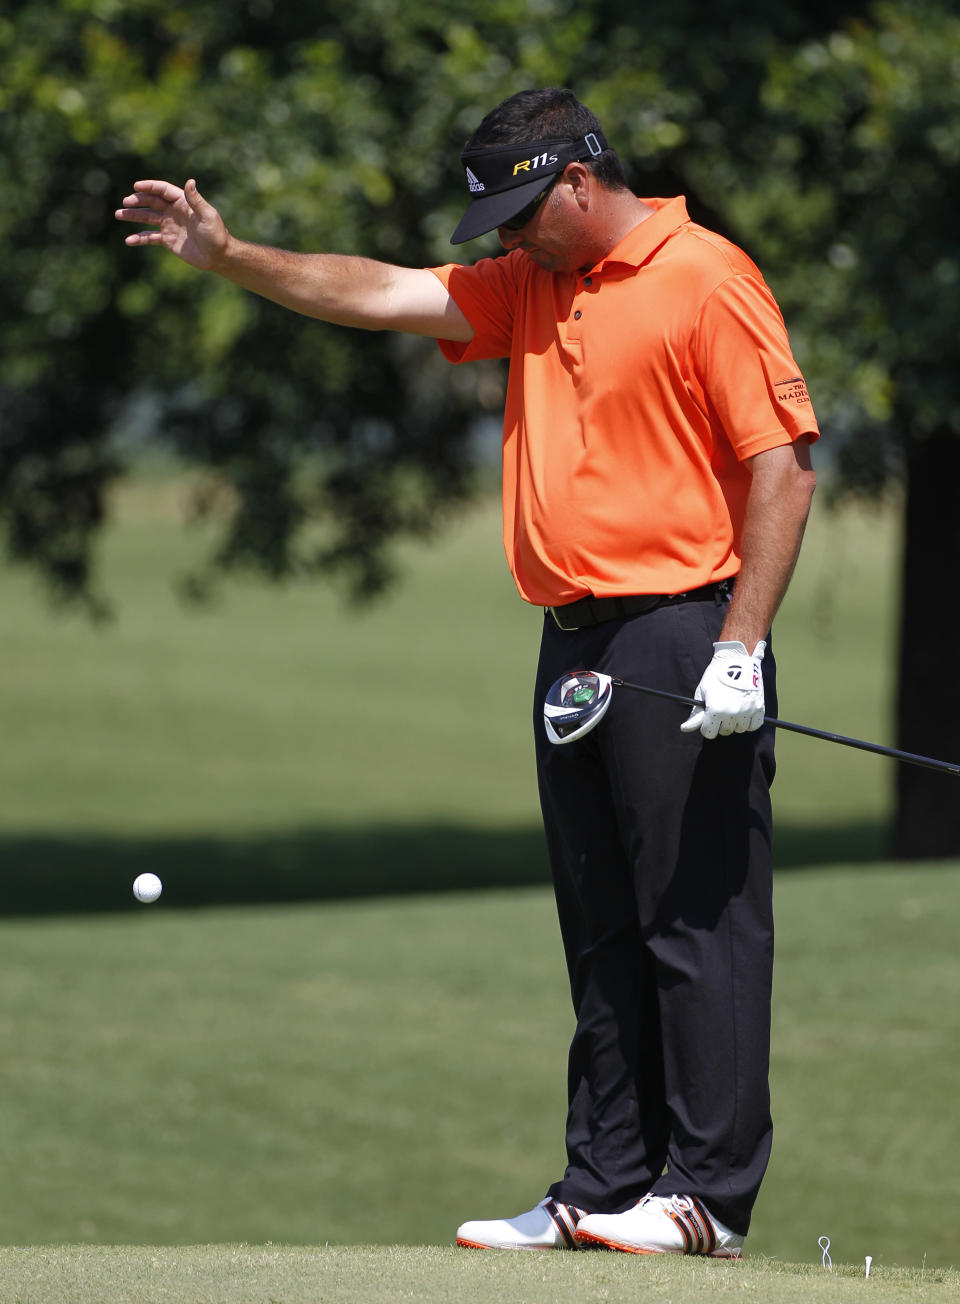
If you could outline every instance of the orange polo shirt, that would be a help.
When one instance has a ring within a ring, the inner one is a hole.
[[[471,343],[437,341],[453,363],[505,356],[510,362],[503,437],[503,525],[506,556],[522,598],[540,606],[562,605],[582,597],[681,592],[736,574],[750,473],[742,461],[757,453],[818,432],[814,415],[775,300],[751,259],[726,239],[690,221],[683,198],[644,200],[655,211],[588,273],[545,272],[520,250],[470,265],[433,268],[475,330]]]

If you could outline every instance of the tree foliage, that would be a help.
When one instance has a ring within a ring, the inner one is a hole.
[[[733,171],[726,210],[731,221],[747,229],[762,261],[775,268],[786,313],[802,332],[822,407],[843,435],[841,465],[845,483],[869,489],[901,474],[911,445],[945,431],[960,437],[954,366],[960,327],[960,226],[960,16],[950,7],[918,0],[888,0],[872,9],[870,22],[858,21],[771,57],[759,97],[764,114],[747,140],[748,159]],[[748,155],[768,160],[758,175]]]
[[[321,572],[368,596],[390,582],[392,541],[438,528],[472,491],[471,432],[480,416],[498,414],[504,389],[499,364],[447,369],[429,341],[318,326],[158,254],[127,250],[111,214],[138,176],[195,177],[238,236],[291,248],[341,250],[412,265],[450,261],[448,238],[465,200],[455,156],[490,106],[522,87],[568,84],[601,116],[639,194],[687,193],[693,214],[729,233],[758,258],[783,307],[844,487],[873,492],[902,479],[907,492],[898,741],[906,749],[950,757],[960,751],[960,722],[926,699],[955,650],[940,577],[960,571],[960,527],[948,500],[960,469],[960,407],[955,398],[956,342],[960,334],[960,17],[950,0],[735,0],[717,7],[684,0],[447,0],[361,0],[335,9],[322,0],[290,5],[267,0],[24,0],[0,20],[0,522],[8,557],[35,566],[59,596],[98,608],[90,557],[109,488],[143,441],[167,446],[208,475],[202,504],[228,504],[212,569],[248,566],[274,578]],[[902,853],[957,854],[960,836],[938,777],[901,768],[897,844]],[[468,248],[469,258],[496,247],[491,237]]]
[[[361,593],[377,589],[387,576],[385,544],[395,534],[431,529],[469,490],[469,464],[464,448],[474,404],[497,404],[497,380],[448,385],[430,345],[376,335],[320,328],[162,257],[139,257],[124,247],[112,211],[137,176],[195,174],[240,235],[269,243],[350,250],[402,262],[422,260],[452,220],[450,115],[405,94],[427,77],[437,42],[425,7],[363,4],[334,19],[325,6],[218,5],[74,0],[70,4],[32,3],[0,23],[4,135],[0,179],[11,201],[0,215],[5,301],[0,379],[0,499],[10,555],[37,563],[63,594],[89,594],[89,541],[102,517],[104,489],[121,468],[125,434],[138,425],[216,475],[235,506],[218,558],[223,565],[251,564],[276,577],[312,567],[344,572]],[[447,63],[455,66],[468,31],[465,10],[460,27],[451,15]],[[311,519],[324,527],[303,543]]]
[[[945,587],[960,570],[960,522],[952,503],[960,468],[960,404],[955,393],[960,311],[960,20],[954,7],[917,0],[886,0],[871,10],[869,22],[855,21],[770,57],[761,89],[762,116],[745,140],[748,152],[769,161],[759,175],[748,158],[727,158],[730,220],[747,230],[763,262],[777,272],[779,296],[792,323],[838,458],[841,488],[875,493],[893,480],[904,484],[905,500],[896,723],[897,744],[906,751],[947,759],[960,756],[960,720],[931,703],[939,685],[948,681],[956,638],[952,612],[943,597]],[[903,857],[960,855],[960,827],[953,815],[956,798],[948,778],[902,765],[896,770],[895,852]]]
[[[216,563],[257,568],[273,578],[311,570],[343,575],[356,593],[373,593],[390,579],[390,540],[435,529],[471,490],[470,432],[479,415],[499,410],[503,379],[496,365],[451,372],[428,342],[319,327],[160,256],[126,250],[111,213],[138,175],[195,176],[239,236],[283,246],[348,251],[415,265],[451,259],[448,237],[464,201],[456,154],[484,111],[509,93],[528,85],[571,84],[602,116],[642,190],[694,185],[722,224],[743,216],[723,183],[725,158],[748,190],[757,172],[739,145],[774,53],[833,22],[833,8],[742,1],[716,13],[688,0],[653,0],[640,13],[620,0],[453,0],[440,8],[417,0],[364,0],[336,9],[316,0],[293,6],[258,0],[226,7],[215,0],[27,0],[0,22],[0,180],[6,200],[0,215],[3,304],[0,314],[0,514],[9,556],[35,564],[63,596],[91,598],[90,545],[103,518],[105,489],[122,471],[134,434],[164,442],[213,477],[206,502],[231,503]]]

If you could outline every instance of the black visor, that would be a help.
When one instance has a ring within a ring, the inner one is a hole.
[[[608,147],[603,133],[599,131],[574,139],[551,140],[515,145],[484,147],[465,151],[461,156],[471,197],[469,206],[451,238],[451,244],[459,244],[495,229],[517,214],[544,189],[550,177],[562,171],[569,163],[598,157]]]

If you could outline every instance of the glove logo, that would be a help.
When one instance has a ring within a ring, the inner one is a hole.
[[[753,671],[753,688],[755,689],[759,688],[760,682],[760,675],[759,666],[754,662]]]
[[[741,676],[742,670],[739,665],[731,665],[726,671],[727,678],[734,682],[738,681]]]

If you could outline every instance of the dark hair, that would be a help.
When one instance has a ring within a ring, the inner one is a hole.
[[[487,114],[466,144],[465,150],[497,145],[534,143],[541,140],[559,140],[574,139],[602,129],[599,119],[567,89],[557,88],[520,91],[508,98]],[[628,188],[619,157],[613,149],[607,148],[597,158],[584,160],[600,184],[609,189]]]

